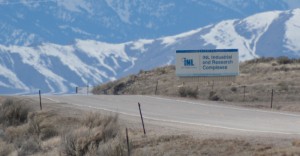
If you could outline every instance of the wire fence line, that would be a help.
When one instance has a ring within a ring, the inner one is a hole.
[[[82,87],[76,87],[74,88],[74,92],[77,94],[92,94],[93,89],[97,86],[84,86]]]

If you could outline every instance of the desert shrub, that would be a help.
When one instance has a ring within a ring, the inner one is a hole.
[[[35,153],[40,151],[41,149],[41,145],[40,147],[39,141],[38,139],[33,137],[29,137],[29,138],[25,140],[22,142],[20,150],[18,151],[18,155],[31,155]]]
[[[29,129],[28,124],[22,124],[24,125],[16,126],[12,126],[7,128],[5,132],[5,140],[10,143],[13,143],[16,149],[18,149],[18,155],[30,155],[40,151],[41,147],[40,146],[40,142],[38,138],[34,136],[29,135]]]
[[[89,114],[83,118],[81,122],[83,126],[88,127],[90,129],[101,126],[104,126],[105,127],[111,123],[115,125],[117,125],[118,120],[118,116],[117,115],[113,116],[106,116],[102,115],[99,113],[91,113]]]
[[[214,101],[221,101],[222,99],[218,96],[220,95],[216,95],[218,94],[214,91],[211,91],[209,94],[209,95],[208,99]]]
[[[280,90],[286,91],[290,90],[289,89],[288,83],[287,83],[283,81],[277,84],[280,88]]]
[[[29,131],[32,135],[36,135],[38,137],[42,140],[48,139],[50,138],[58,135],[58,131],[55,129],[54,124],[49,119],[50,117],[54,115],[48,112],[33,112],[35,113],[31,113],[28,115],[29,121],[28,123],[29,127]]]
[[[116,136],[105,141],[104,138],[105,134],[103,133],[102,132],[100,127],[90,129],[86,127],[82,127],[80,128],[75,130],[68,133],[64,136],[63,135],[62,146],[62,153],[63,155],[72,156],[93,155],[104,155],[108,156],[113,155],[113,156],[124,155],[125,151],[125,147],[122,147],[123,142],[119,140],[117,136]],[[117,151],[121,151],[120,154],[116,154]],[[98,153],[100,154],[95,154]]]
[[[277,58],[277,63],[280,64],[288,64],[293,63],[293,60],[288,58],[289,57],[283,56]]]
[[[110,90],[114,87],[115,81],[111,82],[110,82],[100,85],[97,86],[92,89],[92,93],[95,94],[112,94],[108,91]]]
[[[194,88],[186,87],[180,87],[178,91],[179,95],[179,96],[184,97],[190,97],[197,98],[199,93],[198,88],[192,89]]]
[[[138,75],[145,74],[147,72],[141,69],[138,74]]]
[[[156,68],[155,70],[155,74],[160,75],[168,73],[167,72],[166,67],[159,67],[161,68]]]
[[[183,97],[187,97],[187,94],[186,87],[180,87],[178,91],[179,95],[179,96]]]
[[[175,65],[170,65],[169,67],[171,70],[175,70],[176,69]]]
[[[198,92],[199,94],[198,89],[198,88],[193,89],[191,88],[187,90],[187,95],[191,97],[196,98],[198,97]]]
[[[267,63],[272,61],[275,59],[272,57],[260,57],[262,58],[257,58],[250,60],[246,61],[246,64],[261,63]]]
[[[5,129],[5,140],[8,142],[12,143],[19,142],[19,140],[25,140],[26,138],[27,133],[28,135],[28,125],[26,124],[18,126],[12,126]]]
[[[6,99],[0,107],[0,123],[1,123],[7,126],[14,125],[18,125],[26,122],[27,120],[27,116],[30,110],[30,108],[26,105],[22,104],[21,101],[17,101],[12,99]]]
[[[237,92],[237,87],[231,87],[231,91],[233,92]]]
[[[100,144],[96,153],[96,155],[115,156],[127,156],[127,147],[124,145],[126,145],[125,140],[121,138],[121,135],[119,135],[116,139],[112,139],[108,142],[104,144]]]
[[[270,64],[273,66],[277,66],[277,63],[272,62],[274,63]]]
[[[82,144],[86,143],[88,138],[89,140],[89,132],[88,128],[84,127],[82,127],[82,128],[71,131],[64,135],[62,139],[62,154],[68,156],[76,156],[81,154],[82,155],[88,151],[82,151],[84,150],[82,146]],[[87,150],[86,148],[85,150]]]
[[[257,63],[267,63],[272,61],[275,59],[272,57],[262,57],[257,59]]]
[[[109,146],[110,142],[117,139],[119,134],[118,116],[103,116],[99,114],[93,113],[84,118],[82,121],[83,126],[67,133],[62,136],[62,151],[63,155],[73,156],[90,155],[97,155],[94,153],[98,153],[103,146]],[[113,146],[112,150],[117,150],[119,146]]]
[[[58,136],[59,133],[58,132],[53,125],[49,126],[48,126],[42,129],[40,136],[39,136],[41,140],[44,140],[52,138],[56,136]]]
[[[124,89],[126,85],[122,82],[113,87],[113,94],[115,95],[120,94],[118,93]]]
[[[4,142],[1,140],[0,141],[0,156],[6,156],[13,152],[14,150],[14,146],[12,144],[8,144]]]

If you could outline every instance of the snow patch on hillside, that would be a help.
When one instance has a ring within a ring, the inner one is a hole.
[[[9,88],[14,88],[28,90],[30,89],[16,76],[17,75],[2,65],[0,63],[0,72],[1,70],[0,76],[4,77],[5,78],[9,81],[10,84],[7,84],[0,81],[0,86],[6,87]],[[1,50],[1,46],[0,48]]]
[[[201,31],[204,28],[198,28],[200,29],[192,30],[184,33],[178,34],[180,35],[170,36],[165,37],[158,39],[161,40],[163,45],[165,45],[165,47],[166,47],[170,46],[174,44],[180,39],[184,38],[188,38],[188,37],[197,33]]]
[[[56,74],[47,67],[41,60],[41,55],[46,54],[48,49],[43,49],[43,46],[38,48],[27,47],[17,46],[10,46],[8,47],[2,47],[1,50],[7,51],[11,53],[19,54],[21,56],[22,60],[23,63],[31,66],[34,68],[46,78],[56,84],[60,91],[63,92],[67,92],[68,90],[68,88],[63,84],[66,82],[67,82],[64,78]]]
[[[136,59],[136,58],[128,56],[125,50],[125,46],[129,43],[114,44],[111,44],[103,42],[91,40],[76,40],[76,47],[89,56],[95,58],[99,61],[99,65],[103,66],[111,71],[115,75],[117,75],[116,69],[115,69],[111,67],[113,66],[118,69],[120,66],[118,62],[116,60],[118,59],[122,61],[120,62],[131,62],[131,63],[133,67]],[[115,65],[111,64],[107,64],[105,61],[106,58],[112,58]]]
[[[91,4],[88,2],[84,0],[60,0],[56,1],[58,6],[64,7],[66,9],[73,12],[82,12],[82,10],[83,10],[91,14],[92,14],[92,8],[93,8]]]
[[[138,50],[142,53],[146,52],[147,50],[145,47],[145,45],[148,45],[153,43],[154,41],[155,40],[144,39],[140,39],[140,40],[133,42],[132,43],[133,46],[129,48],[132,50]]]
[[[257,44],[264,33],[268,30],[270,26],[279,16],[281,12],[279,11],[275,11],[273,12],[269,12],[257,14],[249,17],[241,21],[241,23],[245,23],[246,27],[244,28],[247,29],[250,33],[251,31],[251,38],[246,41],[250,44],[248,44],[252,52],[255,53],[256,51]]]
[[[217,49],[230,48],[235,48],[239,49],[240,55],[240,60],[242,61],[251,59],[258,56],[256,53],[256,46],[263,34],[268,30],[270,25],[278,18],[281,12],[277,11],[273,12],[270,12],[254,15],[247,18],[243,20],[229,20],[221,22],[215,25],[209,32],[201,37],[206,41],[206,45],[210,44],[215,45]],[[243,28],[249,32],[250,32],[251,36],[246,38],[245,36],[241,36],[236,30],[236,26],[243,23],[244,27]]]
[[[297,52],[298,52],[298,56],[300,56],[300,43],[299,45],[300,39],[300,23],[299,25],[300,17],[300,9],[295,9],[292,13],[293,15],[288,21],[286,24],[286,29],[285,38],[286,45],[285,47],[292,51]]]
[[[234,24],[237,20],[228,20],[230,21],[225,21],[221,22],[213,27],[210,32],[200,37],[206,41],[206,45],[210,44],[214,45],[218,49],[230,49],[235,48],[239,49],[240,56],[240,60],[242,61],[250,59],[254,57],[256,57],[255,52],[249,47],[249,43],[248,42],[244,37],[239,35],[235,30]]]

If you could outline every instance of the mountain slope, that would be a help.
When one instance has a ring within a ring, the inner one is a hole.
[[[57,44],[48,42],[39,44],[35,46],[10,45],[0,44],[0,84],[1,88],[0,93],[33,92],[40,88],[45,92],[72,92],[76,86],[86,86],[86,84],[94,85],[119,78],[123,76],[137,72],[142,69],[147,70],[159,66],[174,64],[175,52],[178,49],[199,49],[222,48],[238,48],[240,52],[240,61],[247,60],[261,56],[281,56],[300,57],[299,35],[300,29],[298,22],[296,21],[300,21],[300,9],[285,11],[279,11],[267,12],[251,16],[244,19],[227,20],[177,35],[153,39],[145,39],[115,44],[93,40],[83,39],[77,39],[71,44]]]
[[[85,39],[90,39],[116,43],[143,38],[156,38],[176,34],[210,24],[218,22],[225,19],[242,18],[260,12],[276,10],[285,10],[290,9],[292,5],[300,7],[299,3],[291,4],[287,2],[294,0],[265,0],[261,1],[253,0],[209,0],[182,0],[178,1],[168,0],[161,1],[127,0],[0,0],[0,43],[7,45],[13,44],[16,45],[29,45],[33,46],[47,42],[58,44],[71,44],[76,38]]]

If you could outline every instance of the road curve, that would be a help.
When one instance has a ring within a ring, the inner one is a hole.
[[[58,103],[66,103],[82,107],[88,107],[94,109],[100,109],[115,112],[122,114],[139,117],[138,103],[140,101],[144,118],[149,119],[166,122],[170,122],[188,124],[211,127],[237,131],[242,131],[256,133],[268,133],[294,135],[300,135],[300,114],[294,113],[289,113],[273,111],[267,111],[255,109],[242,108],[238,107],[219,105],[217,103],[211,104],[206,104],[203,101],[195,102],[150,96],[132,95],[122,95],[118,96],[106,95],[68,95],[56,96],[48,95],[42,97]]]

